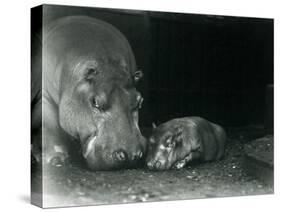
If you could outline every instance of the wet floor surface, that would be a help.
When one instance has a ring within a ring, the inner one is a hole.
[[[181,170],[173,170],[157,172],[150,171],[144,168],[126,170],[114,171],[92,172],[78,165],[72,165],[65,167],[57,167],[45,171],[43,179],[44,200],[47,206],[65,206],[88,205],[115,203],[139,202],[184,199],[204,198],[234,196],[246,195],[273,194],[273,186],[264,184],[264,183],[247,174],[243,168],[244,144],[255,138],[264,135],[263,131],[255,128],[250,130],[245,129],[231,130],[225,156],[221,161],[205,163],[194,163]],[[39,182],[41,179],[34,177],[34,183]]]

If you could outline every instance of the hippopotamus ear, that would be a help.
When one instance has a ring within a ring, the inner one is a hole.
[[[155,122],[152,122],[152,128],[153,130],[157,128],[157,124],[156,126]]]
[[[140,82],[140,80],[143,76],[143,72],[140,70],[139,70],[135,72],[133,78],[134,76],[134,81],[136,84],[139,80]]]

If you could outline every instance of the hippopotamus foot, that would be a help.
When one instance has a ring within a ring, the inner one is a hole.
[[[69,155],[68,153],[63,146],[56,145],[52,147],[54,148],[49,148],[41,153],[40,151],[32,151],[31,159],[32,164],[38,164],[42,163],[45,165],[55,167],[59,167],[67,165],[69,161]]]
[[[58,167],[67,165],[68,163],[68,156],[64,154],[60,153],[58,154],[54,156],[53,155],[51,159],[50,159],[48,164],[52,166]]]
[[[69,155],[65,148],[63,146],[59,145],[54,145],[54,146],[44,153],[43,154],[43,163],[50,166],[59,167],[67,165],[69,161]]]
[[[35,164],[33,165],[40,163],[41,161],[41,147],[40,147],[37,145],[31,144],[31,164]]]

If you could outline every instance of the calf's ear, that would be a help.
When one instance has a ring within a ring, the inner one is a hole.
[[[140,81],[143,76],[143,72],[140,70],[139,70],[135,72],[133,78],[134,76],[134,82],[136,83]]]
[[[180,126],[176,128],[175,131],[174,137],[175,137],[176,142],[182,142],[183,138],[183,132],[182,134],[183,130],[181,126]]]

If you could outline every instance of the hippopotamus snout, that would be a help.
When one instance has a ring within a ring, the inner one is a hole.
[[[124,150],[120,149],[121,150],[114,151],[112,155],[113,160],[119,162],[125,162],[134,161],[138,161],[142,158],[143,154],[142,150],[139,150],[133,153],[132,154],[131,158],[130,158],[128,153]]]
[[[143,136],[136,136],[137,140],[130,139],[126,140],[114,140],[104,139],[104,136],[107,136],[109,134],[102,134],[102,136],[96,135],[98,136],[91,136],[87,142],[82,142],[82,154],[90,169],[93,170],[108,170],[126,168],[134,167],[139,164],[144,162],[144,154],[146,150],[146,144],[145,146],[146,141]]]
[[[124,162],[128,160],[128,156],[126,152],[123,150],[116,150],[118,151],[114,151],[112,155],[113,160],[116,161],[120,162]]]
[[[166,167],[164,163],[159,160],[155,160],[157,161],[150,161],[146,163],[148,164],[146,164],[148,168],[148,169],[153,170],[162,170],[166,168],[164,167]]]
[[[133,167],[140,163],[142,161],[143,157],[143,150],[139,150],[132,153],[123,149],[119,149],[109,153],[101,152],[99,153],[101,154],[90,154],[85,158],[89,168],[92,170],[109,170],[127,168]]]
[[[135,161],[137,161],[141,159],[143,155],[143,153],[140,149],[137,153],[136,151],[136,154],[133,154],[132,160]]]

